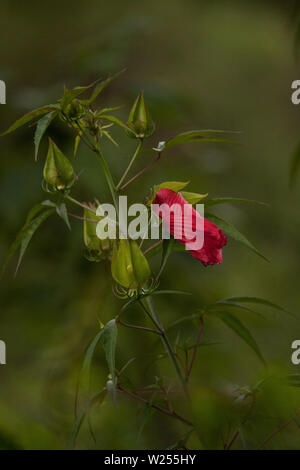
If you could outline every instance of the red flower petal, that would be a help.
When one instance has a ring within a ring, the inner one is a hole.
[[[202,262],[204,266],[212,265],[222,263],[222,247],[226,245],[227,239],[224,233],[213,223],[206,219],[201,217],[199,213],[184,199],[182,195],[171,190],[162,188],[157,192],[153,202],[157,207],[153,206],[154,211],[161,217],[164,227],[182,244],[187,248],[191,255]],[[193,249],[191,243],[201,240],[203,236],[200,249]],[[172,211],[168,208],[172,207]]]

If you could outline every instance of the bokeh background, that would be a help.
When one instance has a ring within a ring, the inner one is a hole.
[[[170,150],[156,167],[142,178],[129,192],[131,201],[143,201],[151,186],[166,180],[191,181],[190,190],[216,197],[232,196],[266,201],[271,207],[239,205],[219,206],[215,212],[230,221],[256,245],[272,262],[266,262],[232,239],[224,250],[223,265],[205,269],[186,252],[171,255],[160,288],[185,290],[194,293],[192,297],[158,297],[158,306],[166,326],[187,314],[192,314],[206,304],[231,295],[252,295],[269,299],[297,314],[299,310],[299,238],[300,226],[299,211],[300,179],[291,191],[289,187],[290,158],[299,141],[299,109],[291,103],[291,82],[300,77],[296,43],[297,9],[292,1],[215,1],[169,0],[162,2],[121,1],[49,2],[2,0],[0,23],[1,50],[0,77],[7,85],[7,105],[0,107],[0,125],[3,130],[25,111],[58,99],[65,85],[85,84],[126,67],[127,71],[106,90],[99,102],[101,106],[124,105],[117,115],[124,120],[137,93],[143,88],[158,130],[148,146],[184,130],[208,128],[241,130],[241,146],[190,144]],[[76,383],[85,350],[99,328],[99,318],[104,324],[119,312],[122,303],[113,297],[109,272],[103,264],[87,262],[84,256],[81,222],[72,220],[72,234],[58,218],[51,218],[34,237],[17,277],[13,279],[14,259],[1,283],[0,338],[7,343],[7,366],[0,366],[0,449],[63,449],[68,447],[73,424]],[[269,366],[264,367],[250,349],[218,320],[207,319],[191,381],[191,387],[202,445],[194,433],[187,444],[187,448],[222,448],[223,441],[233,434],[248,405],[238,405],[233,395],[240,386],[252,386],[261,379],[277,374],[300,373],[300,368],[291,364],[291,342],[300,337],[299,319],[261,307],[264,319],[245,311],[234,311],[254,335]],[[39,162],[34,164],[33,128],[28,126],[0,140],[0,255],[2,260],[32,205],[46,198],[41,188],[41,177],[46,148],[46,138],[42,145]],[[81,428],[76,447],[82,449],[113,449],[166,448],[175,444],[188,430],[184,424],[155,413],[146,422],[143,408],[130,398],[120,397],[116,409],[109,400],[92,410],[91,419],[97,443],[91,438],[87,423]],[[232,448],[255,448],[274,430],[289,419],[300,405],[300,390],[270,380],[260,393],[251,417]],[[168,359],[157,360],[163,349],[151,336],[128,329],[120,329],[116,363],[120,369],[131,357],[137,358],[127,369],[128,380],[138,388],[153,384],[157,375],[162,375],[172,387],[178,410],[184,412]],[[84,169],[75,191],[77,199],[106,201],[110,198],[98,164],[89,151],[81,146],[75,169]],[[117,129],[111,132],[120,144],[120,149],[107,142],[102,145],[116,178],[121,175],[136,144]],[[300,417],[294,420],[266,444],[267,449],[300,449]],[[92,387],[94,391],[104,386],[108,373],[101,345],[96,352],[92,373]],[[68,156],[72,151],[71,135],[58,122],[48,131]],[[195,324],[182,324],[179,329],[182,340],[193,343]],[[127,313],[127,320],[139,322],[141,313],[134,309]],[[137,171],[150,161],[150,155],[146,154],[135,163]],[[152,260],[155,269],[160,257]]]

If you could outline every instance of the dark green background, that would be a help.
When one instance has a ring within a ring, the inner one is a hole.
[[[293,2],[182,1],[146,2],[137,1],[39,2],[2,1],[0,23],[0,78],[7,83],[7,105],[0,107],[0,123],[3,130],[25,111],[58,99],[65,85],[85,84],[126,67],[128,71],[105,91],[99,104],[103,106],[124,104],[117,116],[125,120],[136,93],[143,88],[158,130],[148,146],[185,130],[207,128],[242,130],[241,147],[191,144],[168,151],[160,163],[130,190],[130,200],[141,203],[153,184],[168,180],[190,180],[190,190],[215,197],[230,196],[261,200],[270,203],[270,207],[225,205],[215,211],[231,222],[271,260],[269,264],[236,242],[229,240],[222,265],[204,269],[201,264],[185,253],[172,254],[160,287],[194,292],[193,298],[160,297],[158,303],[162,320],[166,325],[208,303],[230,295],[254,295],[271,300],[298,314],[299,302],[299,206],[300,180],[291,192],[289,186],[290,157],[299,140],[299,109],[291,103],[291,82],[299,77],[299,63],[294,53],[294,23]],[[121,303],[113,298],[108,270],[102,265],[90,263],[84,259],[81,222],[73,221],[71,234],[59,219],[52,218],[43,226],[28,249],[18,277],[13,279],[13,262],[1,283],[0,338],[7,342],[7,366],[0,366],[0,448],[66,449],[72,426],[76,380],[85,349],[98,330],[98,317],[104,323],[118,313]],[[252,385],[266,375],[300,372],[290,361],[292,341],[300,338],[299,321],[282,313],[261,309],[265,319],[243,311],[234,311],[253,333],[268,363],[266,370],[250,349],[217,320],[207,320],[202,341],[219,344],[200,347],[191,382],[196,414],[205,447],[222,448],[222,437],[236,429],[236,409],[232,394],[239,386]],[[32,204],[46,198],[40,187],[46,141],[42,145],[39,162],[34,165],[33,128],[28,127],[0,140],[0,255],[2,260]],[[115,410],[109,401],[94,410],[91,417],[97,440],[95,446],[84,424],[77,443],[77,448],[167,448],[186,432],[185,426],[155,413],[139,435],[144,411],[133,400],[121,398]],[[236,448],[255,448],[271,432],[288,419],[300,405],[300,391],[272,384],[261,393],[251,421],[235,444]],[[149,365],[162,348],[147,334],[121,328],[117,353],[118,368],[132,357],[137,357],[128,369],[129,378],[137,388],[154,383],[154,375],[161,374],[176,387],[167,358]],[[100,168],[91,153],[81,147],[75,166],[77,170],[84,169],[74,193],[79,199],[107,201],[109,196]],[[136,144],[117,130],[112,132],[120,144],[119,150],[105,142],[103,149],[115,176],[120,177]],[[270,441],[268,448],[300,448],[299,426],[294,421]],[[107,366],[100,346],[95,357],[93,372],[93,390],[103,386],[107,376]],[[71,135],[58,123],[50,129],[50,134],[69,156],[72,151]],[[192,325],[180,328],[182,337],[192,341],[195,330]],[[126,315],[128,320],[139,322],[141,314],[134,309]],[[151,160],[147,153],[137,161],[136,168],[141,168]],[[187,447],[194,449],[201,445],[193,435]]]

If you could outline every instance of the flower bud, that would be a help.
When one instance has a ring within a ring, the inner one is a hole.
[[[97,224],[103,217],[96,216],[92,210],[86,209],[84,211],[84,220],[83,227],[84,243],[86,247],[98,256],[94,256],[94,259],[104,259],[108,257],[111,251],[112,246],[110,240],[106,239],[100,240],[98,237],[96,232]]]
[[[64,111],[65,114],[72,120],[80,119],[84,110],[83,106],[81,104],[78,100],[73,100],[72,102],[67,105]]]
[[[47,156],[43,172],[43,175],[46,182],[58,190],[62,190],[70,187],[74,180],[74,171],[72,166],[68,159],[64,155],[61,151],[51,139],[49,139],[49,147]]]
[[[115,242],[113,253],[111,270],[112,268],[112,275],[117,282],[124,287],[130,289],[136,289],[141,288],[151,275],[150,267],[147,260],[140,249],[135,240],[120,239],[118,249]]]
[[[142,139],[149,137],[154,134],[155,126],[149,113],[144,100],[144,96],[143,92],[140,92],[130,112],[128,120],[128,125],[131,130],[135,133],[134,137]],[[131,132],[129,135],[132,136]]]

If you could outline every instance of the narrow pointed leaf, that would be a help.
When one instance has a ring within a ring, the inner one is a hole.
[[[74,448],[78,434],[84,421],[86,416],[93,406],[97,404],[102,404],[107,394],[107,391],[108,390],[104,389],[94,395],[85,406],[76,419],[72,430],[71,438],[71,442],[72,448]]]
[[[115,79],[122,74],[125,70],[124,68],[123,70],[122,70],[102,81],[97,85],[92,94],[89,100],[87,100],[88,105],[91,105],[96,99],[103,90]]]
[[[213,304],[208,307],[209,309],[216,308],[220,308],[220,305],[224,305],[233,307],[248,311],[256,314],[261,317],[263,317],[263,315],[255,310],[251,308],[240,303],[235,302],[228,299],[222,299]]]
[[[228,204],[243,203],[250,203],[267,206],[270,204],[267,204],[267,203],[255,200],[251,200],[240,198],[217,198],[213,199],[207,200],[203,203],[207,206],[211,206],[216,205],[230,203]]]
[[[105,135],[111,142],[112,143],[117,147],[119,147],[119,145],[107,131],[102,131],[103,135]]]
[[[258,304],[270,307],[272,308],[292,315],[292,313],[288,311],[279,305],[275,303],[265,299],[257,297],[243,296],[233,296],[225,299],[224,300],[235,302],[241,302]]]
[[[28,113],[23,116],[19,119],[13,124],[4,132],[0,135],[1,136],[3,136],[10,133],[14,131],[20,127],[50,112],[58,110],[59,106],[55,104],[51,105],[49,105],[39,108]]]
[[[130,132],[133,133],[133,131],[125,124],[120,120],[114,116],[110,115],[104,115],[100,114],[101,119],[103,119],[115,124],[121,127],[125,130],[130,133]]]
[[[265,260],[269,262],[269,261],[263,254],[259,252],[253,244],[242,234],[230,223],[219,217],[215,215],[206,213],[206,217],[211,221],[214,223],[229,236],[245,245],[259,256],[263,258]]]
[[[79,378],[76,391],[75,406],[75,413],[77,417],[80,396],[81,394],[84,404],[89,400],[90,388],[90,382],[91,366],[95,350],[98,344],[103,333],[103,329],[101,329],[94,338],[87,349],[80,372]]]
[[[22,237],[20,245],[20,251],[17,265],[16,269],[15,274],[16,275],[18,271],[24,255],[30,241],[32,237],[41,224],[51,215],[54,213],[53,209],[49,209],[43,212],[30,222],[23,234]]]
[[[106,324],[103,329],[102,342],[103,348],[105,352],[106,358],[114,389],[115,394],[116,379],[115,368],[115,359],[117,340],[117,336],[118,332],[115,318]]]
[[[75,137],[74,144],[74,157],[76,157],[78,150],[78,149],[81,139],[80,135],[78,135]]]
[[[247,343],[249,347],[253,350],[261,361],[265,363],[264,359],[255,340],[247,328],[243,325],[241,321],[230,313],[220,311],[216,312],[210,312],[215,316],[216,316],[221,320],[231,329],[242,339]]]
[[[35,153],[35,161],[37,161],[38,153],[41,140],[47,129],[51,123],[55,118],[57,115],[57,111],[52,111],[41,118],[37,123],[37,124],[34,137]]]
[[[191,296],[192,294],[188,292],[176,290],[157,290],[153,292],[151,292],[151,295],[186,295]]]
[[[56,210],[57,213],[65,223],[67,226],[69,230],[71,230],[71,226],[70,224],[67,210],[66,205],[67,204],[63,203],[59,205],[57,205]]]
[[[23,227],[19,232],[13,243],[11,245],[9,249],[6,257],[1,269],[0,275],[0,279],[1,279],[5,271],[10,260],[17,250],[20,248],[20,252],[16,270],[15,273],[16,275],[21,262],[27,247],[34,233],[41,224],[45,220],[52,214],[54,213],[55,209],[49,209],[39,214],[44,208],[37,204],[27,216],[27,220]],[[39,213],[35,218],[33,217]]]
[[[214,136],[214,134],[218,135],[219,134],[232,133],[228,131],[218,130],[212,130],[201,130],[189,131],[181,133],[174,137],[167,140],[164,144],[160,150],[165,150],[181,144],[195,142],[218,142],[223,143],[238,144],[238,142]]]

